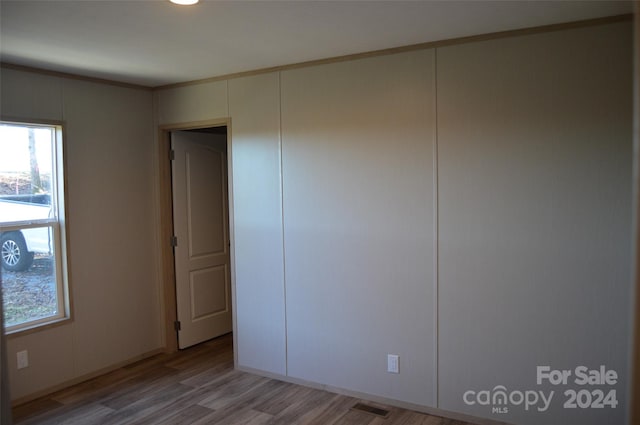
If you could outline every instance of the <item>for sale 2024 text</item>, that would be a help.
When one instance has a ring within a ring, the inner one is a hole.
[[[553,385],[567,385],[571,382],[576,385],[583,386],[613,386],[617,384],[618,380],[618,375],[616,371],[602,365],[597,369],[590,369],[585,366],[579,366],[574,369],[553,369],[549,366],[537,366],[537,373],[536,384],[541,385],[547,382]],[[574,390],[576,389],[568,389],[563,393],[566,397],[564,404],[564,408],[606,408],[604,407],[616,408],[618,403],[615,389],[604,390],[600,388],[591,390],[587,389]]]

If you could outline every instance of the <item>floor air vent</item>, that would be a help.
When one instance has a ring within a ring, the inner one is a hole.
[[[357,403],[350,409],[360,411],[374,415],[380,417],[385,418],[389,415],[389,411],[384,409],[371,406],[361,403]]]

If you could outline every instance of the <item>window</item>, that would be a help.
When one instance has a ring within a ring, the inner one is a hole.
[[[66,268],[63,188],[62,133],[60,126],[25,123],[0,122],[0,272],[2,276],[2,288],[5,331],[11,333],[55,322],[69,317],[69,307]]]

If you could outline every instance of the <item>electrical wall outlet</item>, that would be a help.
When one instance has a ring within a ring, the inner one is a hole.
[[[390,373],[399,373],[399,356],[397,355],[389,354],[388,357],[387,367],[387,371]]]
[[[25,368],[29,366],[28,353],[27,349],[16,353],[17,357],[17,369],[21,369]]]

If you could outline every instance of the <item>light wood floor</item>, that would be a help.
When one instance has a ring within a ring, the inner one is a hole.
[[[362,400],[241,372],[233,369],[232,339],[230,334],[176,353],[159,355],[12,409],[15,424],[73,424],[82,425],[101,424],[252,424],[310,424],[327,425],[331,424],[406,425],[471,425],[466,423],[368,402]],[[386,419],[362,412],[349,409],[358,402],[390,410]]]

